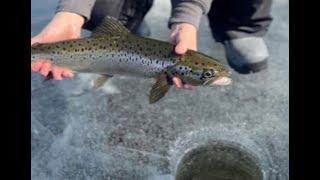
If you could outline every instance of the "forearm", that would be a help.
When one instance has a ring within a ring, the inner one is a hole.
[[[187,23],[191,24],[197,28],[198,28],[200,23],[201,17],[209,12],[213,0],[171,0],[172,6],[172,12],[171,16],[169,20],[169,24],[168,25],[170,29],[173,24],[180,23]]]
[[[57,5],[56,13],[61,12],[68,12],[77,14],[82,16],[86,19],[84,20],[87,21],[89,20],[91,15],[91,11],[94,5],[96,0],[59,0],[58,7]]]

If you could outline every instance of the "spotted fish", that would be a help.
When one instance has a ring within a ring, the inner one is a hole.
[[[230,71],[225,68],[219,61],[200,52],[188,50],[185,55],[178,55],[174,53],[175,46],[170,43],[162,41],[138,36],[131,33],[119,21],[112,17],[107,16],[101,25],[92,31],[91,36],[79,39],[68,40],[59,42],[42,44],[36,43],[31,48],[31,62],[40,59],[47,59],[52,61],[56,65],[69,68],[76,72],[100,74],[102,76],[94,81],[94,88],[96,89],[102,86],[108,79],[114,75],[119,75],[134,76],[148,78],[157,78],[158,79],[151,89],[149,99],[149,103],[154,103],[164,97],[172,84],[171,78],[175,76],[180,78],[183,83],[190,84],[196,86],[205,86],[212,85],[215,81],[224,77],[230,77]]]

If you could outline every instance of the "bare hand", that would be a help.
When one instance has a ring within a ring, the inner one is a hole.
[[[172,43],[176,44],[175,51],[178,54],[182,55],[186,53],[188,49],[195,50],[197,50],[197,31],[196,27],[188,23],[179,23],[181,24],[177,24],[173,25],[172,30],[170,36]],[[193,90],[195,87],[191,85],[187,84],[183,84],[180,78],[176,77],[173,77],[172,79],[176,87],[191,90]]]
[[[31,39],[31,46],[35,43],[47,43],[61,41],[71,39],[75,39],[80,37],[81,28],[84,23],[84,18],[81,16],[73,13],[65,12],[58,12],[55,16],[47,26],[43,29],[41,33],[32,38]],[[55,80],[61,80],[65,77],[73,77],[73,72],[69,69],[56,66],[52,64],[49,60],[40,59],[35,61],[31,64],[32,71],[39,72],[42,76],[47,76],[51,71]]]

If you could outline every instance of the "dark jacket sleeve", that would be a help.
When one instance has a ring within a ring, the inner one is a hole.
[[[200,23],[201,17],[209,12],[213,0],[171,0],[172,7],[172,11],[168,26],[169,26],[170,29],[172,25],[176,23],[189,23],[193,25],[197,28],[198,28]]]
[[[57,5],[56,13],[59,12],[63,11],[75,13],[83,16],[86,20],[87,21],[89,20],[91,15],[91,11],[94,5],[96,0],[59,0],[58,7]]]

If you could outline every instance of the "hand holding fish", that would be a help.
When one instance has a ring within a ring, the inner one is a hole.
[[[175,24],[172,26],[172,30],[170,35],[170,39],[173,44],[176,44],[175,51],[178,54],[182,55],[186,53],[188,49],[197,50],[197,29],[193,25],[186,23],[178,23],[180,24]],[[175,76],[172,79],[176,87],[181,88],[192,90],[194,89],[194,86],[187,84],[183,84],[180,78],[179,78]]]
[[[71,39],[75,39],[80,38],[81,28],[84,23],[84,18],[81,16],[74,13],[64,12],[58,12],[54,17],[50,23],[43,29],[41,33],[31,39],[31,45],[38,43],[45,43],[56,42]],[[38,72],[42,75],[46,77],[48,76],[49,72],[52,72],[53,78],[56,80],[61,80],[65,77],[73,77],[73,73],[70,69],[57,66],[47,60],[41,59],[31,63],[31,67],[33,71]]]

